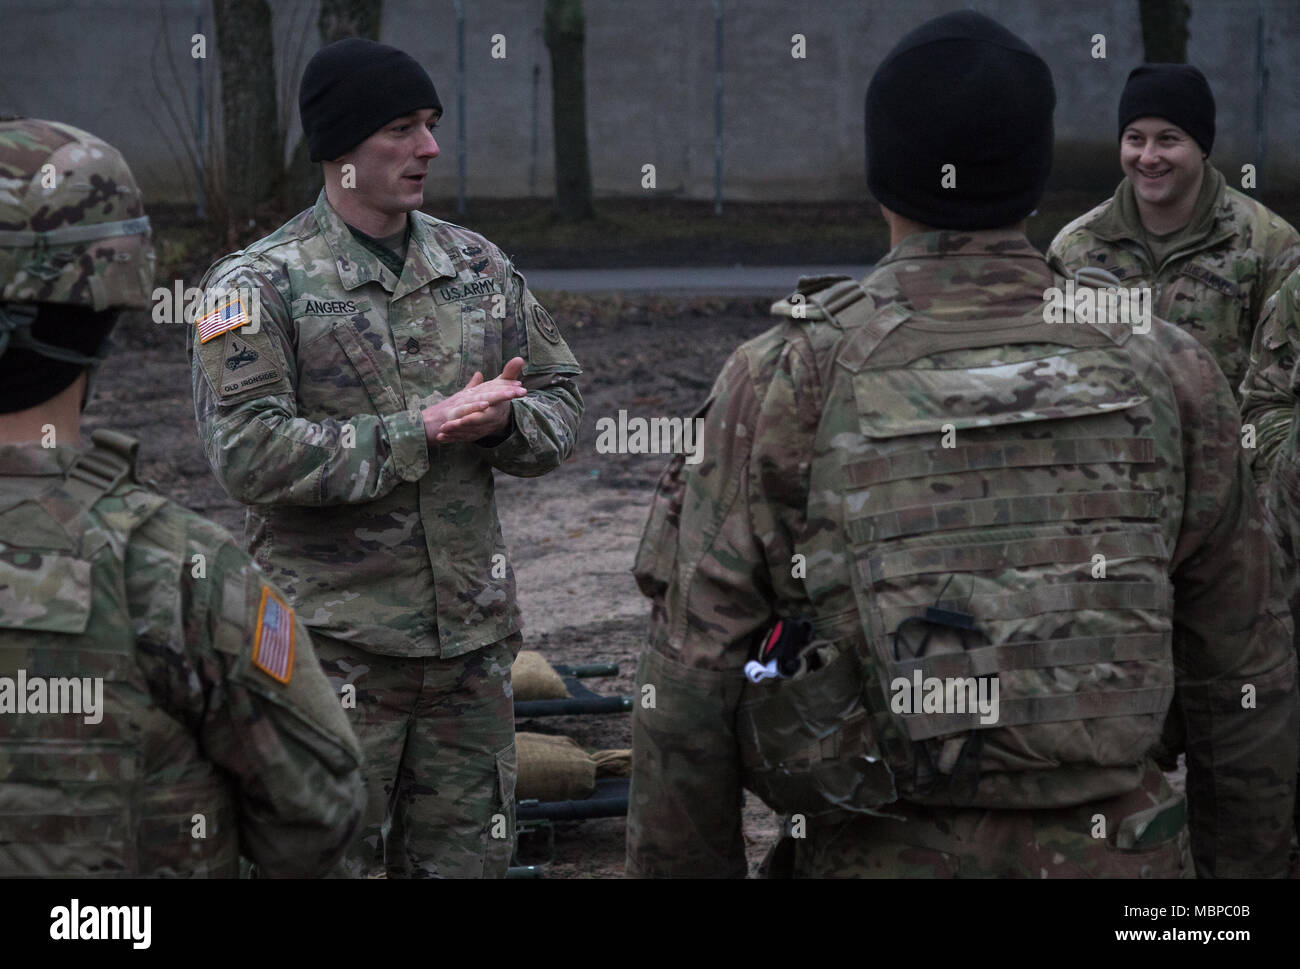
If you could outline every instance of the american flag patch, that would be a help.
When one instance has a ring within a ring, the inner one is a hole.
[[[258,618],[252,664],[278,681],[287,684],[291,679],[294,656],[294,612],[267,586],[263,586]]]
[[[249,322],[249,318],[241,298],[235,297],[224,302],[215,309],[198,319],[196,323],[198,339],[201,344]]]

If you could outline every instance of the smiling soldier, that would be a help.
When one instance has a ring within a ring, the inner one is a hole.
[[[355,876],[468,877],[504,875],[512,849],[515,763],[510,667],[521,642],[514,584],[493,498],[493,470],[534,477],[556,468],[572,451],[583,406],[573,377],[582,372],[557,329],[505,255],[482,236],[420,213],[427,163],[440,152],[432,134],[442,109],[429,75],[407,53],[352,37],[319,50],[304,71],[298,102],[312,159],[323,163],[325,187],[314,206],[250,247],[216,262],[204,279],[206,313],[189,336],[198,428],[215,475],[231,496],[248,506],[246,544],[311,627],[320,658],[364,747],[369,802],[362,830],[338,873]]]
[[[1240,446],[1237,408],[1208,350],[1158,318],[1145,336],[1101,321],[1044,321],[1040,294],[1061,284],[1023,233],[1051,173],[1056,93],[1049,64],[1022,39],[988,17],[965,9],[930,20],[907,34],[880,63],[867,88],[864,121],[868,187],[889,227],[892,247],[867,278],[809,276],[771,309],[781,323],[735,350],[701,409],[703,461],[692,467],[678,454],[660,479],[633,572],[652,605],[633,716],[626,873],[642,877],[729,877],[748,871],[741,792],[749,790],[782,816],[782,835],[765,859],[764,874],[804,877],[1251,877],[1285,873],[1300,712],[1290,634]],[[1153,758],[1170,709],[1186,723],[1186,794],[1174,792]],[[941,183],[948,165],[963,173],[951,189]]]
[[[1116,275],[1125,287],[1152,287],[1154,314],[1185,329],[1212,353],[1236,394],[1245,374],[1252,337],[1266,301],[1300,260],[1300,236],[1290,224],[1255,200],[1228,186],[1223,175],[1206,160],[1215,138],[1215,103],[1208,82],[1197,68],[1182,64],[1145,64],[1131,71],[1119,104],[1120,163],[1125,175],[1113,197],[1067,225],[1055,238],[1048,252],[1051,268],[1068,278],[1083,267],[1099,267]]]

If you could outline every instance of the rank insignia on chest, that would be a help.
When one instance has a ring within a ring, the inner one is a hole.
[[[294,611],[267,586],[263,586],[255,633],[252,665],[279,682],[286,684],[291,680],[294,657]]]

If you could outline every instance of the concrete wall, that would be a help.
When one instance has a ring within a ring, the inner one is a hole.
[[[1058,91],[1056,184],[1090,186],[1118,181],[1115,108],[1124,79],[1143,54],[1135,0],[1096,0],[1092,3],[988,0],[965,4],[942,0],[724,0],[724,195],[745,200],[864,198],[862,104],[871,72],[903,33],[931,16],[967,5],[989,14],[1029,40],[1051,62]],[[199,0],[0,0],[0,109],[69,121],[118,144],[152,197],[192,198],[193,180],[179,150],[193,131],[166,111],[192,114],[196,73],[189,49],[196,8],[201,6],[211,55],[216,54],[210,4]],[[641,166],[655,164],[659,193],[712,198],[714,171],[714,21],[712,0],[586,0],[588,117],[594,182],[599,195],[641,195]],[[479,196],[550,195],[554,183],[549,57],[541,37],[542,0],[467,0],[465,110],[468,193]],[[1207,73],[1218,101],[1218,139],[1211,159],[1233,179],[1255,156],[1256,0],[1192,0],[1190,59]],[[429,69],[447,111],[438,137],[444,154],[431,166],[430,197],[456,194],[459,131],[454,0],[386,0],[381,39],[407,50]],[[1300,85],[1293,70],[1300,54],[1300,2],[1267,0],[1267,166],[1260,188],[1300,188]],[[291,119],[290,148],[299,135],[295,94],[302,67],[319,44],[314,0],[273,0],[280,99]],[[218,104],[215,55],[203,63],[209,104]],[[807,58],[791,58],[791,35],[806,35]],[[506,58],[491,57],[492,34],[506,35]],[[1106,36],[1106,59],[1092,58],[1092,36]]]

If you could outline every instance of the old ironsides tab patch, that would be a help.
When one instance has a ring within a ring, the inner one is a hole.
[[[269,358],[265,349],[259,351],[234,332],[227,335],[223,354],[224,364],[221,374],[220,395],[224,398],[241,392],[253,386],[272,383],[279,380],[280,374],[278,367]]]
[[[294,611],[264,584],[259,608],[252,665],[281,683],[288,684],[291,678],[294,658]]]

